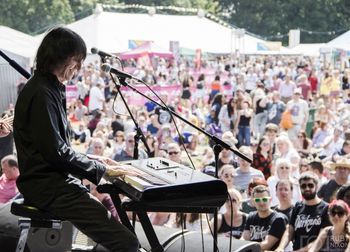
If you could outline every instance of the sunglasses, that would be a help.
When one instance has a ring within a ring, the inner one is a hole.
[[[224,174],[224,178],[231,178],[229,177],[233,178],[235,176],[232,174]]]
[[[231,202],[233,203],[237,203],[237,200],[236,199],[232,199]],[[227,199],[226,201],[227,203],[230,202],[230,199]]]
[[[271,197],[264,197],[260,198],[254,198],[254,200],[257,204],[258,203],[262,202],[267,203]]]
[[[306,189],[307,187],[311,189],[312,189],[316,186],[312,183],[306,183],[308,184],[304,183],[306,184],[301,184],[300,187],[302,189]]]
[[[328,213],[333,217],[335,217],[337,214],[339,218],[341,218],[346,214],[345,211],[337,211],[333,210]]]
[[[169,155],[175,155],[179,153],[180,152],[175,151],[173,152],[168,152]]]
[[[134,143],[134,140],[128,140],[128,143]]]
[[[284,170],[288,170],[291,169],[287,166],[280,166],[282,167],[278,167],[283,170],[286,169]]]

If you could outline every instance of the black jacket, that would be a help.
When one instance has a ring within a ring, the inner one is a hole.
[[[80,179],[85,178],[97,185],[105,171],[104,165],[96,161],[90,160],[85,155],[75,152],[70,145],[68,124],[66,112],[66,105],[65,86],[59,82],[56,76],[52,74],[35,71],[34,75],[27,83],[18,98],[15,109],[14,126],[14,137],[17,150],[20,174],[17,183],[18,188],[26,200],[33,203],[37,206],[43,208],[49,204],[52,200],[63,192],[77,191],[85,192],[86,188],[81,183]]]

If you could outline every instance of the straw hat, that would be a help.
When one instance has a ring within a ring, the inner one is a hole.
[[[350,160],[346,158],[343,158],[339,160],[335,163],[330,164],[330,168],[334,170],[338,167],[344,167],[350,169]]]

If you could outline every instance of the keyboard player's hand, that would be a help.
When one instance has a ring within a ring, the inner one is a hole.
[[[101,162],[105,165],[107,166],[108,165],[121,165],[120,163],[112,159],[107,157],[94,155],[90,154],[86,155],[91,159],[93,159],[97,160]]]
[[[128,170],[127,168],[128,166],[121,164],[117,164],[119,165],[106,165],[106,172],[105,172],[108,177],[123,177],[126,175],[136,176],[141,174],[136,173],[138,172]]]

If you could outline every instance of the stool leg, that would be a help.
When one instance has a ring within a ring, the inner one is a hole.
[[[26,244],[26,242],[30,227],[31,227],[30,219],[28,220],[19,220],[19,225],[21,232],[20,237],[17,244],[16,252],[23,252]]]

